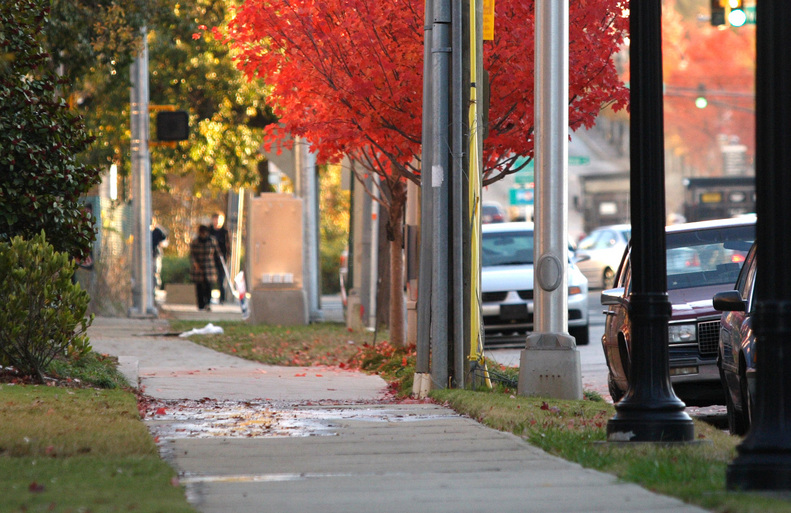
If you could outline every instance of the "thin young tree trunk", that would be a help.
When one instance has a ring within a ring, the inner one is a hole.
[[[390,343],[395,347],[404,347],[406,343],[406,336],[404,306],[404,265],[403,242],[403,226],[406,198],[406,184],[400,181],[391,184],[392,195],[389,212],[390,216],[389,223],[390,259]]]

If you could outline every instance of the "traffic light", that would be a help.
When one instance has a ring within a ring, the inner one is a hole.
[[[166,111],[164,112],[158,112],[156,118],[156,127],[157,139],[160,141],[181,141],[189,139],[189,125],[187,112],[183,111]]]
[[[730,26],[737,27],[743,26],[747,22],[747,17],[744,8],[744,4],[743,0],[727,0],[728,5],[726,6],[727,22]]]
[[[711,12],[711,24],[715,26],[723,26],[742,27],[747,21],[747,17],[744,5],[744,0],[710,0]]]
[[[725,0],[710,0],[711,11],[711,15],[710,19],[712,26],[720,26],[726,24],[725,9]]]
[[[708,101],[706,97],[706,90],[704,85],[700,84],[698,87],[698,93],[695,99],[695,106],[700,109],[704,109],[708,105]]]

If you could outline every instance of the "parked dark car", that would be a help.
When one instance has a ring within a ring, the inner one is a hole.
[[[724,396],[717,367],[720,314],[711,304],[714,293],[733,288],[755,235],[755,216],[743,218],[707,221],[667,226],[666,231],[667,289],[673,312],[668,326],[669,362],[670,376],[676,395],[689,405],[701,406],[724,403]],[[631,295],[631,244],[625,252],[616,277],[616,288],[602,291],[601,302],[607,308],[602,343],[609,370],[608,383],[611,396],[616,403],[626,394],[630,377],[631,339],[631,320],[629,316],[629,303]]]
[[[720,324],[718,365],[722,384],[725,392],[729,429],[732,434],[743,435],[748,431],[751,422],[756,386],[755,380],[756,348],[755,336],[752,329],[753,295],[756,276],[755,244],[747,257],[736,284],[736,289],[715,294],[713,301],[714,308],[723,312]]]

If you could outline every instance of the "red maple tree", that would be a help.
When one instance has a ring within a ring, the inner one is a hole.
[[[665,90],[665,129],[668,147],[684,155],[687,163],[701,176],[717,176],[723,174],[722,145],[738,142],[747,146],[747,155],[754,155],[755,139],[754,87],[755,77],[755,26],[719,30],[707,23],[686,22],[673,15],[672,9],[667,9],[663,22],[663,46]],[[703,108],[696,107],[695,100],[700,96],[705,97],[709,103]]]
[[[244,0],[223,34],[236,53],[237,63],[250,79],[261,79],[270,91],[269,100],[281,123],[268,129],[266,144],[278,143],[286,133],[309,140],[320,162],[339,162],[344,156],[351,159],[360,182],[371,172],[377,177],[373,182],[381,194],[373,195],[388,211],[388,233],[391,239],[390,334],[393,345],[404,345],[402,228],[406,198],[406,179],[420,184],[420,153],[422,108],[424,0],[393,0],[386,2],[363,0]],[[486,184],[515,171],[510,167],[517,156],[533,157],[534,2],[522,0],[498,0],[495,15],[496,39],[484,45],[484,65],[490,75],[489,136],[485,142]],[[610,104],[617,110],[627,105],[628,92],[618,78],[612,58],[619,49],[628,28],[627,0],[577,0],[570,8],[570,78],[569,115],[571,128],[591,126],[602,107]]]

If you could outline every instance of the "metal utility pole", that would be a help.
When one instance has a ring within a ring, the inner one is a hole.
[[[468,245],[464,241],[469,239],[469,233],[465,226],[464,190],[466,190],[468,137],[465,119],[465,105],[469,99],[469,65],[465,65],[464,57],[470,55],[465,50],[464,38],[465,34],[464,25],[466,1],[456,1],[452,8],[452,29],[451,101],[450,108],[452,157],[450,179],[450,219],[449,223],[452,255],[450,259],[452,300],[449,306],[451,316],[452,366],[453,372],[452,387],[464,389],[467,364],[468,344],[464,342],[469,339],[465,330],[465,306],[468,302],[465,290],[465,281],[469,282],[469,273],[465,273],[464,250]],[[468,87],[464,87],[466,74]]]
[[[319,242],[318,233],[319,229],[318,218],[318,179],[315,154],[310,151],[309,144],[306,140],[299,138],[295,141],[294,153],[297,181],[298,196],[303,199],[303,261],[304,285],[308,301],[309,321],[314,322],[321,321],[324,313],[320,310],[319,275],[319,261],[318,254]]]
[[[791,128],[787,122],[791,113],[791,97],[788,93],[788,85],[791,81],[791,63],[786,52],[791,40],[791,6],[788,2],[767,0],[757,3],[756,134],[756,181],[757,239],[760,245],[757,255],[756,305],[753,325],[760,348],[760,358],[757,367],[755,408],[751,427],[745,439],[737,448],[738,455],[727,469],[727,488],[732,489],[757,490],[791,490],[791,482],[791,374],[788,370],[788,348],[791,341],[791,325],[788,320],[791,312],[791,272],[784,263],[791,246],[787,235],[791,229],[791,219],[787,214],[787,192],[791,186]]]
[[[431,316],[431,374],[433,388],[447,388],[449,375],[448,362],[449,324],[448,315],[449,285],[448,247],[449,243],[448,224],[449,184],[448,175],[450,167],[449,151],[450,146],[449,113],[450,107],[449,94],[452,49],[451,45],[452,7],[450,0],[436,0],[433,7],[432,52],[432,138],[432,164],[430,176],[430,182],[433,199],[433,224]]]
[[[527,337],[526,349],[520,354],[519,395],[537,395],[570,399],[582,399],[582,391],[580,358],[574,339],[568,334],[567,291],[568,247],[567,163],[568,145],[568,59],[569,7],[568,0],[537,0],[536,5],[535,129],[536,209],[534,235],[534,274],[534,332]]]
[[[158,312],[154,305],[153,274],[153,259],[151,243],[150,228],[152,211],[151,206],[151,169],[149,147],[149,107],[147,31],[145,27],[141,29],[142,47],[130,70],[131,84],[130,97],[131,158],[133,189],[133,231],[132,292],[133,304],[129,311],[129,317],[144,317],[157,316]]]
[[[692,419],[684,412],[685,404],[676,397],[670,384],[668,361],[668,323],[671,313],[671,305],[667,295],[665,225],[664,150],[661,32],[661,0],[641,0],[630,4],[630,56],[631,78],[630,96],[631,112],[630,135],[632,245],[632,280],[629,312],[632,322],[631,369],[628,392],[615,406],[616,414],[607,425],[608,440],[613,442],[674,441],[691,441],[694,435]]]
[[[421,398],[426,396],[430,388],[431,287],[433,245],[429,242],[433,240],[433,196],[431,184],[431,164],[433,135],[432,130],[433,115],[432,84],[432,58],[433,0],[426,0],[425,5],[424,37],[423,96],[421,167],[420,218],[420,238],[417,311],[418,324],[417,329],[416,368],[413,390],[413,394]]]

